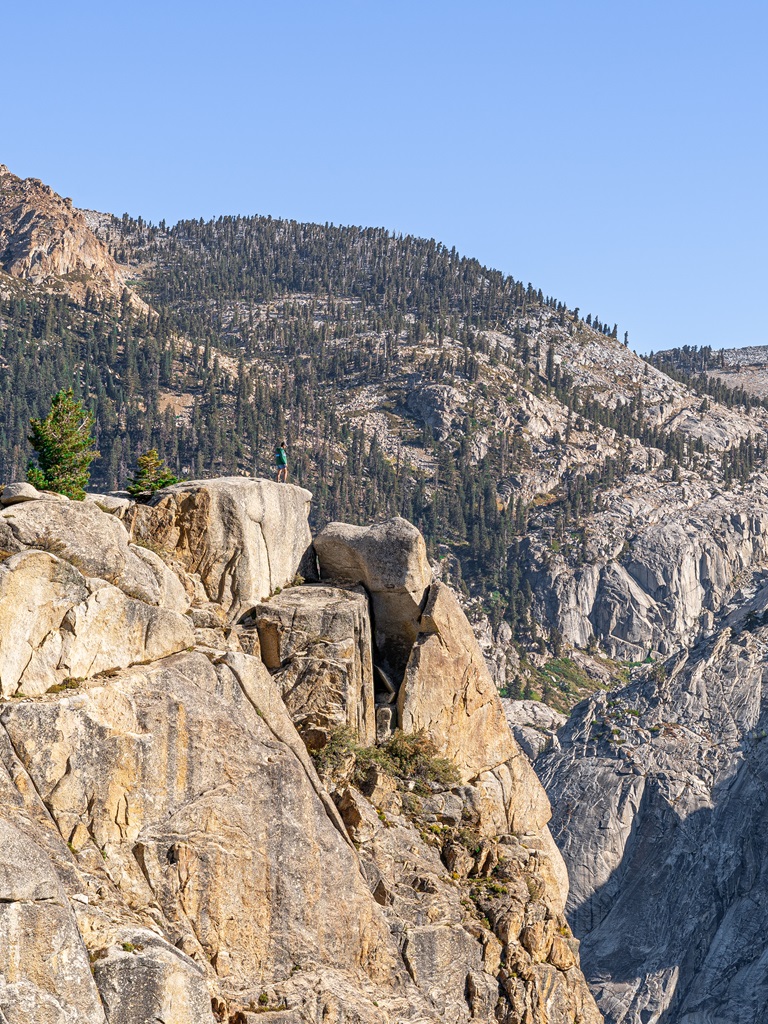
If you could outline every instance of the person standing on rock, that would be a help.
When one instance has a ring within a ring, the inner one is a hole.
[[[285,448],[286,442],[282,441],[275,451],[275,463],[277,471],[277,482],[287,482],[288,473],[287,466],[287,456]]]

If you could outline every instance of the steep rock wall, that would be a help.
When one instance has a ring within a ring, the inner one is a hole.
[[[607,1021],[625,1024],[744,1024],[761,1019],[768,989],[765,894],[768,866],[764,833],[768,774],[767,721],[766,717],[768,629],[744,624],[758,622],[768,606],[768,589],[763,585],[754,598],[717,622],[714,636],[670,662],[668,680],[654,683],[647,675],[615,694],[598,694],[578,707],[559,735],[560,749],[541,755],[536,767],[554,805],[553,834],[565,857],[570,876],[569,919],[582,944],[582,963]]]
[[[700,630],[711,631],[714,618],[740,586],[743,576],[768,561],[768,506],[760,492],[741,495],[720,494],[699,503],[693,511],[686,507],[656,509],[647,522],[627,531],[629,539],[620,543],[611,558],[599,557],[577,568],[560,558],[544,555],[535,542],[530,550],[534,593],[542,617],[560,630],[568,641],[584,649],[593,635],[612,657],[641,661],[651,650],[667,655],[694,642]]]

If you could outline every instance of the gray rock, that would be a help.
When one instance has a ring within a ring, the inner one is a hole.
[[[591,529],[597,533],[619,528],[619,540],[607,559],[603,550],[587,565],[571,565],[562,558],[545,557],[537,541],[528,541],[534,598],[542,618],[558,628],[568,641],[583,648],[594,634],[610,656],[628,660],[643,660],[652,649],[666,655],[694,643],[706,615],[717,615],[730,599],[741,574],[768,561],[768,509],[762,492],[740,496],[720,494],[702,496],[693,513],[684,502],[668,510],[654,507],[659,497],[649,493],[647,508],[637,499],[646,521],[632,526],[621,524],[632,508],[628,505],[612,516],[617,522],[593,523]],[[550,565],[542,570],[542,561]]]
[[[767,629],[732,637],[728,628],[669,665],[670,679],[656,686],[646,677],[613,694],[597,694],[580,705],[559,735],[562,748],[541,755],[536,766],[554,805],[552,830],[567,862],[571,883],[569,914],[576,937],[581,939],[581,963],[609,1024],[695,1024],[709,1020],[732,1024],[761,1019],[761,1001],[767,993],[768,913],[762,897],[768,878],[765,814],[768,807],[768,717]],[[768,606],[765,589],[761,609]]]
[[[106,958],[97,960],[94,965],[94,976],[108,1024],[155,1024],[159,1021],[170,1024],[214,1024],[211,1001],[204,972],[185,954],[148,933],[131,935],[133,949],[112,948]]]
[[[429,383],[418,386],[409,391],[406,400],[407,409],[426,425],[430,427],[436,440],[441,443],[448,437],[452,429],[464,415],[463,407],[466,402],[465,398],[454,386]]]
[[[545,750],[558,747],[557,733],[566,721],[566,717],[540,701],[501,699],[507,721],[514,737],[532,762]]]
[[[28,501],[39,500],[43,495],[31,484],[24,482],[18,482],[9,484],[4,487],[0,496],[0,505],[7,506]]]

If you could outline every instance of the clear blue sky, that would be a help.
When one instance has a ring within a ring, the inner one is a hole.
[[[768,265],[768,130],[768,4],[763,0],[646,0],[642,3],[588,0],[439,0],[303,0],[123,3],[38,1],[33,8],[17,3],[3,6],[0,160],[18,175],[40,177],[78,205],[172,222],[182,217],[261,213],[324,222],[376,225],[436,238],[629,332],[632,346],[642,351],[683,343],[725,345],[768,343],[764,296]]]

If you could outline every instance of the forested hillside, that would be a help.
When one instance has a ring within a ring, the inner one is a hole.
[[[135,219],[85,214],[128,286],[119,297],[86,287],[85,295],[2,275],[0,279],[0,471],[4,480],[22,478],[29,455],[28,419],[45,413],[52,392],[69,385],[94,408],[100,458],[93,466],[94,487],[123,488],[139,453],[154,446],[177,473],[188,478],[236,473],[271,474],[274,445],[286,439],[292,479],[312,490],[314,526],[338,519],[357,523],[399,513],[419,525],[450,582],[479,599],[496,633],[505,624],[526,650],[560,653],[561,629],[531,587],[544,562],[564,560],[576,568],[603,555],[591,519],[637,477],[680,485],[688,476],[742,486],[765,460],[764,403],[683,368],[664,365],[680,382],[639,360],[618,337],[618,329],[433,241],[393,235],[383,230],[301,224],[264,217],[232,217],[154,226]]]

